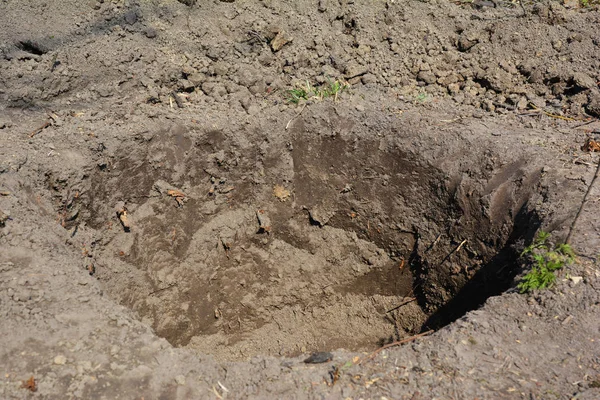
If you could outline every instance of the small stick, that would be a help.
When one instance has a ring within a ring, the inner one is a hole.
[[[156,290],[149,293],[148,296],[153,295],[160,292],[167,290],[176,286],[177,286],[177,283],[174,283],[164,288],[160,288]]]
[[[289,130],[288,129],[292,121],[301,115],[305,108],[307,104],[305,103],[299,113],[295,115],[292,119],[290,119],[286,125],[285,130]]]
[[[587,200],[589,194],[597,178],[600,173],[600,159],[599,157],[596,170],[591,182],[590,183],[584,196],[581,203],[576,215],[570,227],[565,243],[569,244],[573,232],[579,217]]]
[[[439,234],[432,244],[425,250],[426,253],[433,249],[435,246],[439,241],[442,235],[443,234]]]
[[[425,336],[430,334],[434,332],[432,329],[423,333],[418,334],[407,338],[390,343],[379,348],[358,363],[361,364],[364,360],[368,360],[373,359],[375,355],[376,355],[383,350],[396,346],[408,343]]]
[[[458,252],[463,246],[467,241],[467,239],[466,239],[462,241],[456,249],[455,252]]]
[[[388,313],[389,313],[398,309],[405,305],[413,302],[417,300],[416,297],[412,297],[402,302],[402,303],[395,307],[385,312]]]
[[[29,138],[31,138],[33,137],[42,131],[46,128],[51,125],[50,121],[46,121],[43,125],[33,131],[29,134]]]
[[[441,265],[447,260],[451,257],[451,255],[455,253],[461,249],[467,241],[467,239],[465,239],[441,261],[439,265]]]
[[[566,117],[550,113],[543,110],[539,108],[532,103],[529,103],[530,106],[535,110],[539,110],[546,115],[553,118],[561,119],[567,121],[575,121],[575,119],[574,118]]]
[[[599,121],[595,119],[592,119],[592,120],[585,122],[581,124],[579,124],[573,127],[574,128],[578,128],[584,126],[586,126],[593,123]]]

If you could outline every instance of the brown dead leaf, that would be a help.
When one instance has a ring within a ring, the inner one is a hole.
[[[179,207],[182,207],[187,199],[186,194],[178,190],[169,190],[168,189],[167,194],[175,199]]]
[[[583,151],[594,152],[600,152],[600,142],[597,141],[591,138],[588,138],[582,148]]]
[[[31,392],[35,392],[37,391],[37,387],[36,382],[34,376],[32,376],[27,380],[22,382],[21,388],[27,389],[31,391]]]
[[[279,51],[282,47],[293,40],[293,39],[285,34],[285,32],[281,31],[276,34],[276,36],[271,40],[270,44],[273,51],[275,52]]]
[[[289,198],[291,193],[284,187],[280,185],[275,185],[273,189],[273,193],[275,197],[277,197],[281,202],[286,201],[288,197]]]
[[[176,197],[186,197],[186,196],[183,192],[176,190],[168,190],[167,193],[169,196]]]

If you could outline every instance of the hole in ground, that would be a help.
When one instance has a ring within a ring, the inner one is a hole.
[[[188,132],[178,127],[142,139],[122,152],[108,168],[96,169],[90,180],[90,190],[79,197],[80,209],[72,223],[83,220],[101,234],[96,251],[96,272],[110,295],[139,314],[140,318],[175,346],[187,346],[223,359],[243,359],[260,354],[293,356],[303,352],[337,349],[371,350],[387,342],[447,324],[509,287],[516,273],[514,243],[531,238],[539,225],[538,217],[527,209],[527,191],[540,176],[525,176],[522,163],[506,164],[501,170],[484,173],[477,186],[458,169],[443,171],[429,163],[424,155],[403,152],[400,147],[367,140],[311,135],[300,125],[290,143],[250,143],[219,131]],[[125,233],[115,213],[125,207],[131,229]]]
[[[22,50],[31,54],[36,55],[42,55],[47,53],[47,50],[45,48],[34,41],[30,40],[23,40],[16,43],[17,47]]]

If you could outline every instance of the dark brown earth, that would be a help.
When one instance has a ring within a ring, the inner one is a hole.
[[[444,1],[355,2],[351,1],[69,1],[0,2],[0,332],[0,398],[205,398],[600,399],[600,303],[599,238],[597,153],[581,150],[586,140],[600,135],[600,43],[598,7],[574,2],[480,2],[456,4]],[[554,288],[521,295],[515,286],[530,267],[518,256],[539,230],[551,232],[554,243],[569,240],[578,255],[576,263],[560,270]],[[308,83],[316,88],[336,80],[350,85],[335,98],[311,98],[294,105],[287,98],[288,90]],[[333,351],[333,359],[319,365],[302,362],[316,351]],[[406,339],[410,342],[374,352],[382,346]]]

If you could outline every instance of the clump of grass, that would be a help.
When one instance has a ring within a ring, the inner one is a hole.
[[[302,100],[308,100],[309,97],[311,92],[309,91],[304,87],[300,87],[292,89],[291,89],[287,91],[287,100],[292,103],[297,104]],[[309,84],[307,81],[307,86],[309,86]]]
[[[580,0],[580,4],[582,8],[586,8],[594,6],[600,5],[600,0]]]
[[[427,101],[428,101],[429,97],[427,93],[422,91],[416,95],[414,99],[413,104],[424,103]]]
[[[290,103],[297,104],[302,100],[308,100],[313,98],[321,100],[325,98],[332,97],[337,101],[339,94],[348,88],[349,84],[341,80],[333,80],[327,79],[326,83],[319,87],[312,86],[307,80],[305,84],[296,87],[287,91],[287,99]]]
[[[531,245],[525,248],[520,256],[533,264],[531,271],[523,277],[521,282],[517,286],[521,293],[526,293],[535,290],[543,289],[551,287],[556,281],[555,271],[571,263],[575,260],[575,253],[569,244],[558,244],[552,247],[549,243],[550,234],[544,231],[540,231]]]

